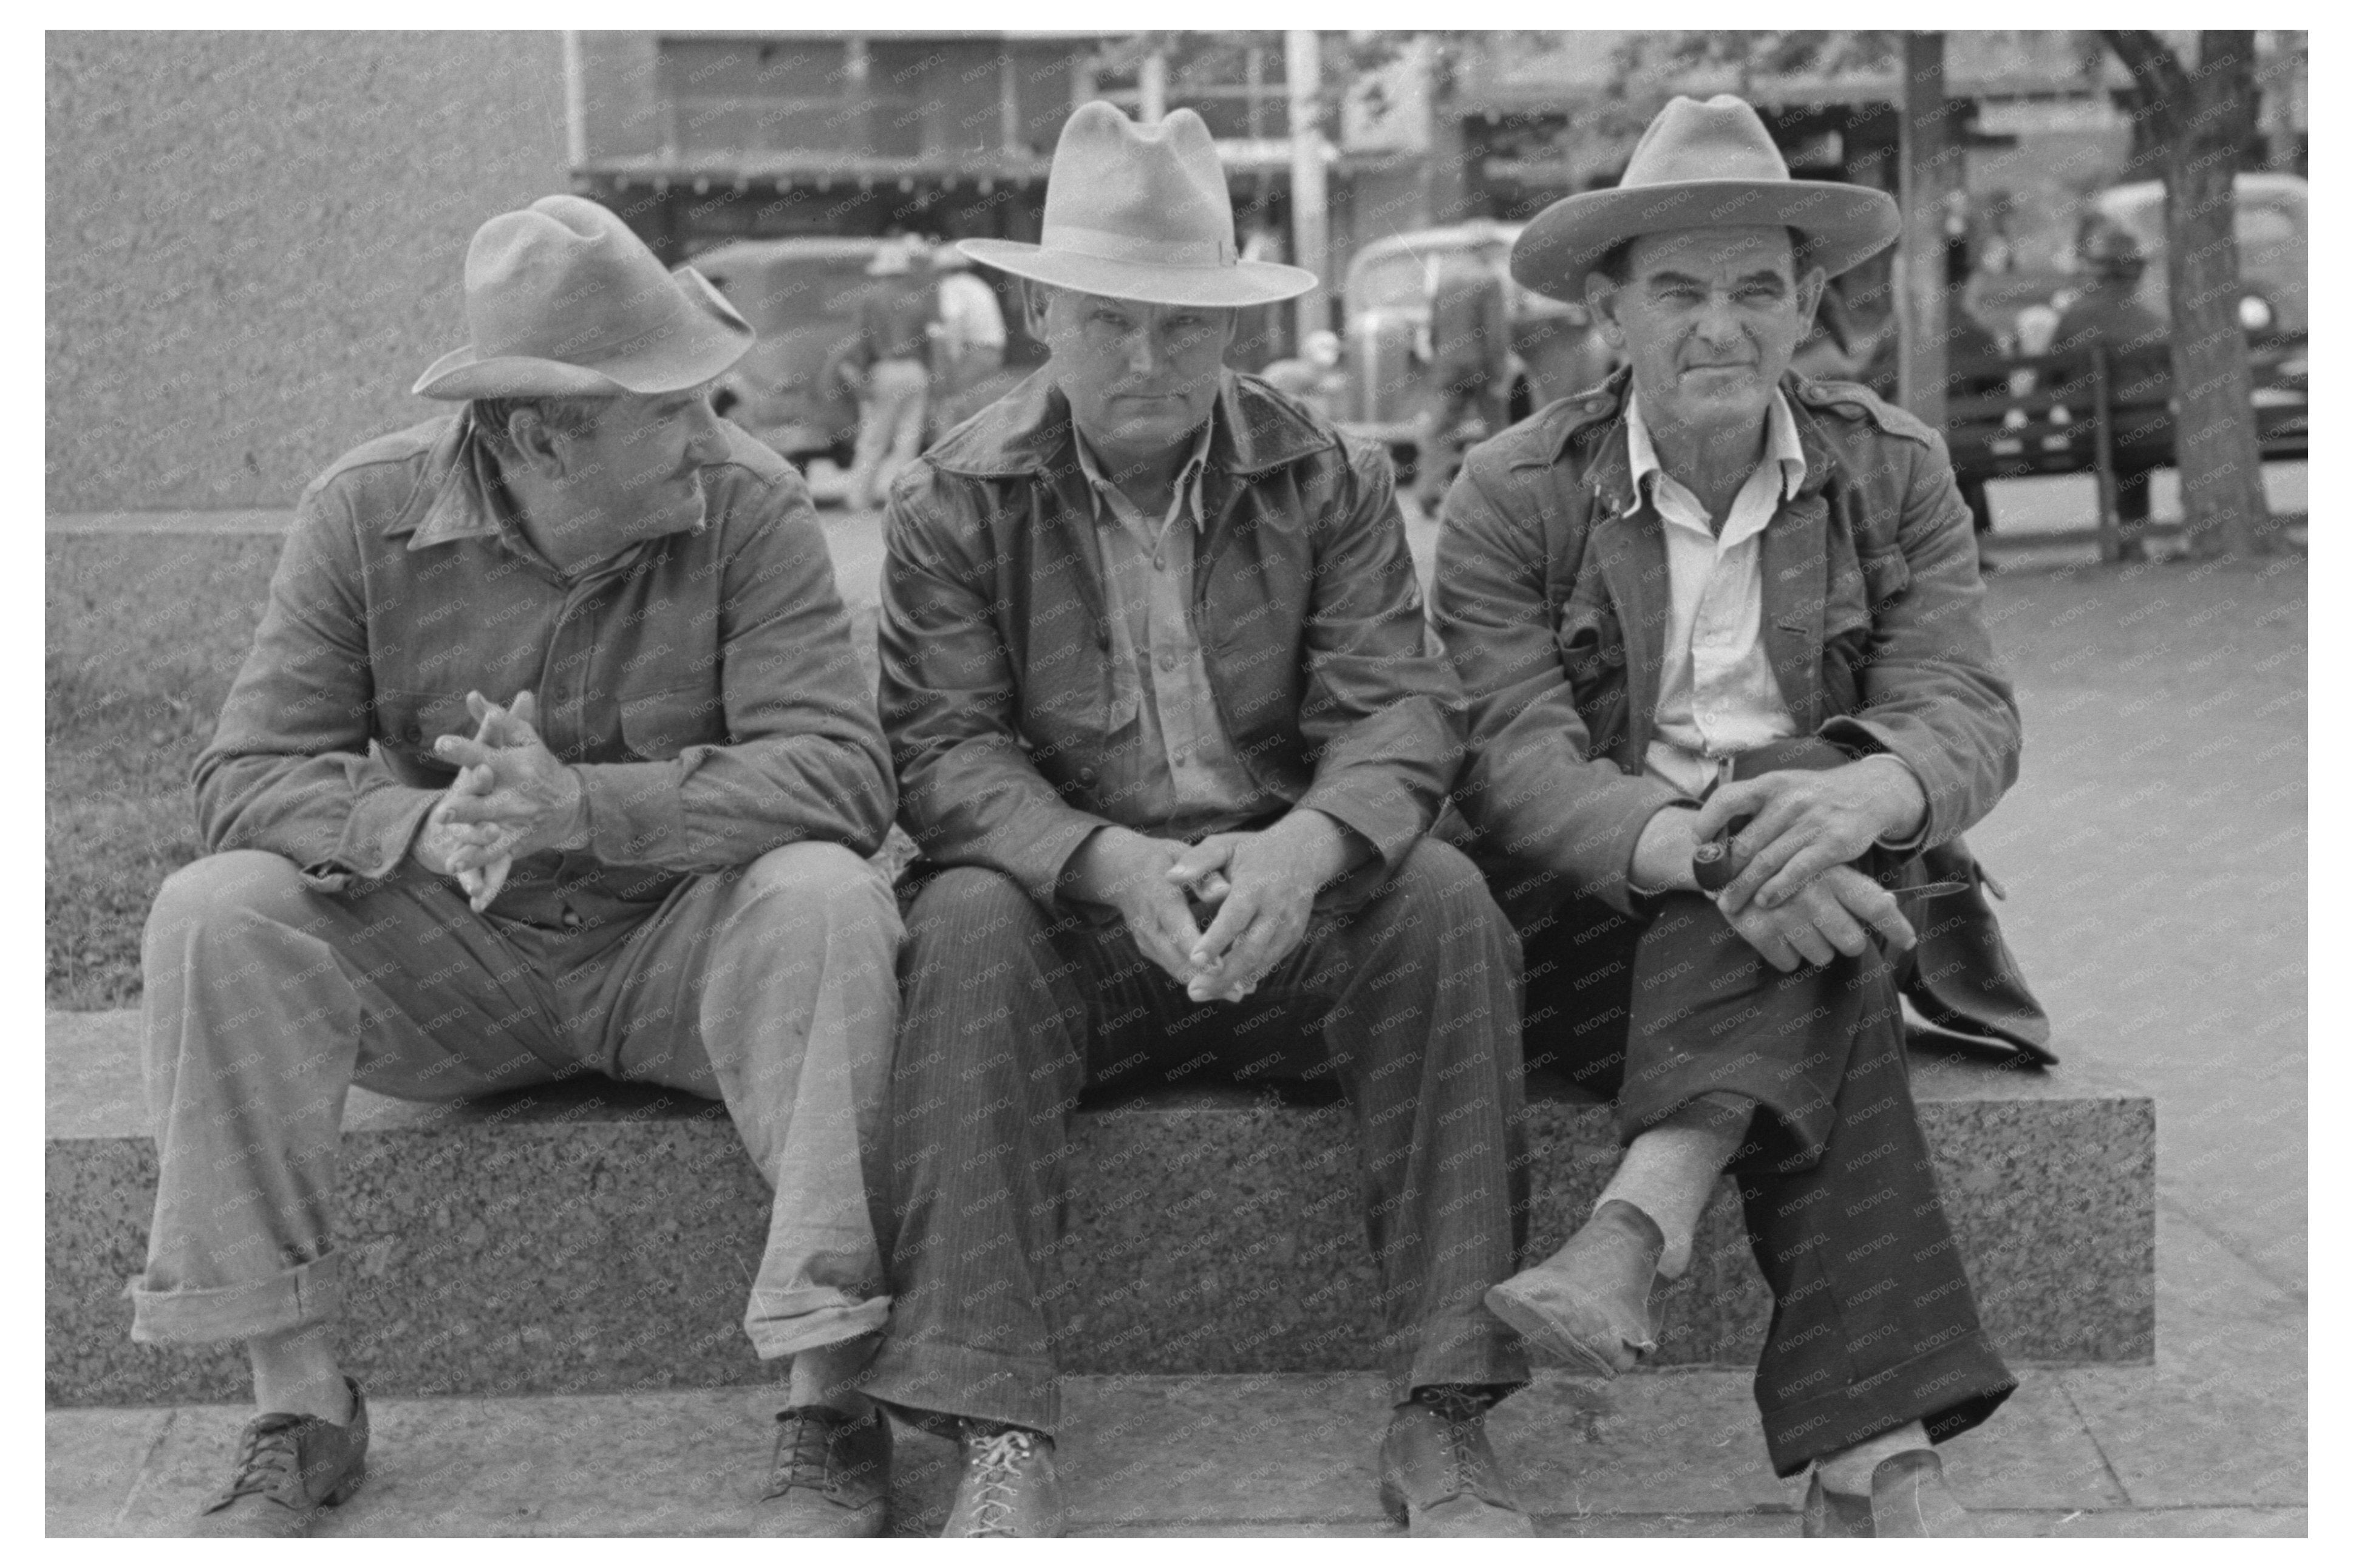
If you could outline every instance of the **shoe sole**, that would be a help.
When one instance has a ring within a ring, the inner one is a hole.
[[[1512,1292],[1506,1284],[1498,1284],[1488,1290],[1482,1299],[1488,1310],[1529,1342],[1571,1363],[1572,1367],[1609,1380],[1620,1374],[1620,1368],[1603,1352],[1562,1327],[1552,1316],[1534,1303]],[[1639,1348],[1633,1348],[1637,1362],[1643,1353]]]

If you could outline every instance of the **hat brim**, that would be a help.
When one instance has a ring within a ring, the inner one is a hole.
[[[1903,225],[1897,204],[1883,192],[1842,182],[1713,180],[1681,182],[1581,193],[1555,203],[1528,224],[1513,248],[1510,271],[1518,283],[1556,299],[1582,300],[1585,278],[1615,245],[1647,233],[1725,226],[1784,226],[1799,231],[1806,243],[1801,263],[1835,278],[1895,242]]]
[[[1317,276],[1305,269],[1277,263],[1247,260],[1225,266],[1181,266],[1116,260],[1009,240],[969,239],[958,242],[958,248],[972,259],[1018,276],[1091,294],[1141,302],[1212,308],[1239,308],[1272,303],[1296,298],[1317,286]]]
[[[695,268],[685,265],[672,271],[682,299],[674,327],[625,354],[590,365],[530,356],[479,356],[471,344],[445,354],[425,372],[411,391],[416,395],[445,400],[500,397],[652,395],[685,390],[715,377],[739,361],[754,341],[754,330]]]

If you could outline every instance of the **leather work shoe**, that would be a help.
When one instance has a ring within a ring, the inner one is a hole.
[[[1066,1513],[1053,1458],[1053,1440],[1040,1433],[1019,1427],[998,1427],[993,1423],[966,1422],[959,1435],[962,1471],[941,1539],[998,1537],[1060,1538],[1066,1532]]]
[[[1657,1325],[1650,1299],[1665,1243],[1657,1224],[1636,1205],[1614,1199],[1602,1204],[1588,1221],[1552,1258],[1490,1289],[1483,1298],[1488,1310],[1533,1344],[1568,1362],[1573,1367],[1609,1377],[1632,1368],[1643,1355],[1657,1350]]]
[[[1951,1492],[1944,1478],[1940,1457],[1929,1449],[1910,1449],[1882,1461],[1874,1469],[1869,1499],[1827,1491],[1816,1471],[1810,1481],[1802,1513],[1801,1534],[1804,1538],[1978,1538],[1982,1533]]]
[[[316,1416],[271,1412],[256,1416],[243,1428],[229,1485],[200,1509],[189,1534],[200,1538],[290,1538],[309,1536],[323,1510],[350,1500],[364,1480],[369,1433],[367,1411],[359,1384],[346,1376],[353,1410],[348,1424],[337,1425]]]
[[[753,1523],[755,1537],[876,1537],[886,1533],[892,1447],[888,1420],[878,1407],[859,1417],[826,1405],[792,1407],[779,1413],[771,1471]]]
[[[1470,1394],[1423,1392],[1394,1412],[1381,1447],[1379,1495],[1383,1507],[1394,1520],[1408,1526],[1409,1537],[1533,1537],[1535,1532],[1491,1447],[1482,1426],[1486,1402]]]

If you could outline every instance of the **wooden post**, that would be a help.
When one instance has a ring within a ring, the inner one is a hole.
[[[1319,39],[1313,30],[1287,31],[1285,64],[1291,139],[1291,195],[1293,263],[1316,274],[1318,284],[1297,300],[1295,342],[1303,346],[1309,334],[1328,325],[1328,223],[1324,140],[1317,121],[1320,79]]]
[[[1899,292],[1899,401],[1932,428],[1944,424],[1948,298],[1944,274],[1944,221],[1947,195],[1958,183],[1959,149],[1950,132],[1944,90],[1945,34],[1915,31],[1905,35],[1899,196],[1904,226],[1896,264]]]

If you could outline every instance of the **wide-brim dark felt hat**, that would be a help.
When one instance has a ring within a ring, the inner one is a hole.
[[[731,367],[754,342],[754,330],[691,265],[670,271],[617,215],[586,198],[559,194],[488,220],[473,237],[465,265],[465,298],[470,342],[438,359],[412,388],[418,395],[441,399],[667,394],[695,386]]]
[[[1064,124],[1050,171],[1039,243],[996,239],[964,239],[958,247],[973,259],[1021,277],[1092,294],[1144,302],[1216,308],[1249,307],[1292,299],[1316,287],[1316,275],[1301,268],[1240,258],[1236,244],[1231,203],[1223,169],[1206,124],[1193,110],[1175,110],[1155,126],[1139,126],[1108,102],[1097,100],[1080,107]]]
[[[1618,187],[1573,195],[1546,207],[1523,230],[1511,253],[1511,274],[1523,285],[1556,299],[1582,300],[1586,277],[1613,247],[1641,235],[1669,230],[1778,225],[1798,231],[1800,265],[1837,277],[1894,242],[1901,231],[1900,209],[1887,193],[1848,183],[1794,179],[1754,108],[1736,97],[1720,94],[1704,103],[1684,96],[1671,100],[1644,130]]]

